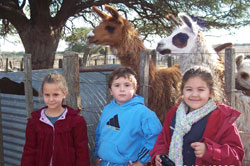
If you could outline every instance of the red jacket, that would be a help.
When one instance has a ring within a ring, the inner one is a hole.
[[[244,154],[244,149],[242,143],[240,139],[239,133],[234,123],[240,114],[239,112],[226,105],[219,105],[217,109],[211,113],[208,119],[205,131],[200,142],[204,142],[207,146],[207,150],[205,154],[202,158],[196,158],[195,165],[198,166],[225,165],[229,165],[240,166],[242,162]],[[177,110],[178,104],[169,111],[165,118],[163,129],[159,135],[155,145],[153,149],[150,154],[151,156],[151,162],[153,166],[155,165],[155,159],[156,155],[161,154],[168,154],[171,139],[171,135],[170,126],[172,118]]]
[[[88,166],[90,165],[88,149],[88,145],[87,128],[86,123],[83,117],[78,114],[80,110],[74,110],[67,106],[63,107],[67,108],[63,115],[55,122],[54,127],[45,116],[44,111],[45,107],[37,111],[31,112],[32,118],[28,119],[26,130],[26,140],[23,153],[21,162],[21,166]]]

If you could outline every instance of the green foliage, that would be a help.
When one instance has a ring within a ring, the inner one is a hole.
[[[85,52],[85,51],[89,52],[90,50],[90,49],[86,42],[86,37],[88,33],[92,29],[83,27],[82,28],[78,28],[74,29],[73,30],[69,36],[65,37],[64,38],[66,42],[68,45],[67,51],[68,50],[70,50],[81,53],[81,52]]]

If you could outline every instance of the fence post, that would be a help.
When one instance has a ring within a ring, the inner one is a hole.
[[[169,67],[173,66],[174,62],[173,61],[173,57],[171,55],[167,55],[167,57],[168,67]]]
[[[5,71],[8,72],[8,58],[6,58],[6,60]]]
[[[104,64],[107,64],[108,54],[108,47],[105,47],[104,61]]]
[[[63,64],[63,63],[62,59],[59,59],[58,62],[58,68],[62,68]]]
[[[80,93],[80,89],[79,64],[79,58],[77,53],[73,52],[65,52],[65,54],[63,58],[63,74],[66,80],[68,85],[69,93],[65,100],[65,104],[70,106],[75,109],[82,109]]]
[[[154,49],[151,53],[151,58],[154,63],[155,67],[157,67],[157,51]]]
[[[20,71],[23,71],[23,63],[24,59],[22,58],[21,57],[20,67]]]
[[[231,106],[231,107],[235,107],[235,96],[234,92],[235,86],[235,50],[231,48],[226,48],[225,51],[225,92],[227,96],[229,102]]]
[[[31,112],[32,112],[34,108],[33,103],[33,96],[32,79],[32,71],[31,58],[31,54],[26,54],[25,52],[24,57],[24,87],[25,91],[26,105],[27,117],[30,118],[31,116]]]
[[[141,51],[140,54],[140,83],[139,82],[140,88],[140,95],[144,97],[144,102],[147,107],[148,103],[148,92],[149,76],[149,53],[146,51]]]

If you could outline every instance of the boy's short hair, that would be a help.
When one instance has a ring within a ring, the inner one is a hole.
[[[111,74],[109,78],[108,85],[109,89],[111,89],[112,84],[114,80],[119,79],[121,77],[128,78],[134,86],[136,89],[137,85],[136,74],[130,67],[120,67],[116,69],[111,73]]]

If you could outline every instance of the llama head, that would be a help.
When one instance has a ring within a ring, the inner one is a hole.
[[[245,59],[244,55],[240,55],[236,57],[236,64],[237,68],[236,77],[237,82],[243,87],[249,90],[250,90],[250,59]]]
[[[176,24],[177,28],[173,31],[171,35],[163,39],[159,42],[157,47],[156,50],[162,54],[166,54],[171,53],[175,54],[184,53],[192,53],[193,50],[196,44],[197,39],[199,36],[199,27],[196,22],[193,21],[187,14],[183,13],[179,13],[178,16],[182,22],[178,22],[173,16],[167,18],[170,19]]]
[[[88,34],[88,43],[93,44],[104,45],[108,45],[112,47],[112,48],[116,48],[120,46],[123,42],[124,32],[125,34],[127,29],[133,29],[131,25],[128,20],[123,18],[117,11],[117,10],[112,7],[108,5],[105,5],[105,9],[111,14],[109,15],[101,11],[94,6],[93,6],[92,10],[100,17],[101,17],[102,21],[95,29]],[[136,30],[135,32],[132,32],[137,34]]]

